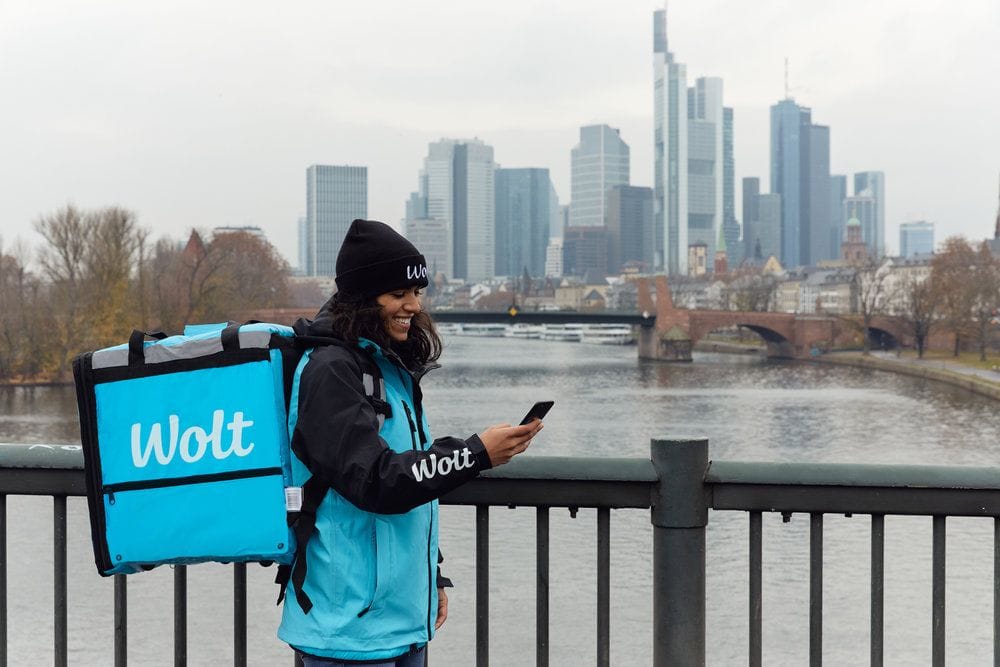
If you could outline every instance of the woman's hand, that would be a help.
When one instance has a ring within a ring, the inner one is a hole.
[[[491,426],[478,435],[483,443],[493,467],[505,464],[514,456],[526,450],[531,440],[543,427],[543,423],[537,419],[525,425],[513,426],[506,424],[502,424]]]
[[[448,599],[444,588],[438,588],[438,610],[435,625],[435,632],[443,625],[447,618],[448,612]]]

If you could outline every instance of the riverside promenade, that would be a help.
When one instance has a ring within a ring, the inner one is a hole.
[[[1000,400],[1000,371],[972,366],[950,358],[928,358],[918,359],[914,354],[897,356],[895,352],[873,351],[868,356],[856,351],[833,352],[812,358],[812,362],[842,365],[888,371],[942,382],[967,389],[981,395]]]

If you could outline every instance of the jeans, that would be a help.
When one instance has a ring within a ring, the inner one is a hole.
[[[396,659],[383,662],[371,663],[363,663],[364,667],[425,667],[426,646],[416,651],[408,653]],[[325,658],[310,656],[299,653],[299,655],[302,660],[304,667],[349,667],[360,664],[344,662],[331,658]]]

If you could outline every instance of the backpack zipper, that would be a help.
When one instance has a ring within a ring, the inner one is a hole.
[[[177,486],[243,479],[259,477],[284,475],[281,467],[258,468],[179,477],[121,482],[102,485],[102,492],[107,495],[110,504],[115,504],[115,493],[127,491],[144,490]]]

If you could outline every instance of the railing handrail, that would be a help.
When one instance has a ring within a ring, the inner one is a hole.
[[[994,571],[1000,574],[1000,469],[960,466],[936,466],[708,461],[708,440],[652,440],[649,459],[529,456],[485,473],[441,499],[444,504],[476,505],[476,548],[477,664],[487,664],[489,641],[489,510],[491,506],[536,506],[538,571],[536,577],[538,650],[547,665],[548,609],[549,507],[597,508],[598,544],[598,665],[609,665],[610,508],[649,508],[653,532],[653,657],[656,664],[705,664],[705,559],[709,509],[748,511],[750,527],[750,664],[761,665],[762,512],[809,513],[810,565],[810,664],[819,665],[822,658],[823,514],[871,514],[872,538],[871,613],[871,649],[873,664],[881,664],[884,647],[884,543],[886,514],[933,516],[932,652],[934,665],[944,665],[946,516],[994,517]],[[0,502],[9,494],[47,495],[54,496],[56,544],[55,638],[58,664],[66,664],[66,496],[85,495],[82,451],[78,445],[0,445]],[[116,654],[124,656],[124,575],[116,578]],[[237,664],[245,664],[245,604],[236,604],[235,620],[244,622],[236,632]],[[245,600],[245,564],[234,568],[237,600]],[[994,612],[994,655],[1000,655],[1000,612]],[[1000,610],[1000,585],[994,577],[994,610]],[[180,653],[184,656],[186,635],[180,631]],[[5,660],[5,647],[0,645],[0,664]]]

